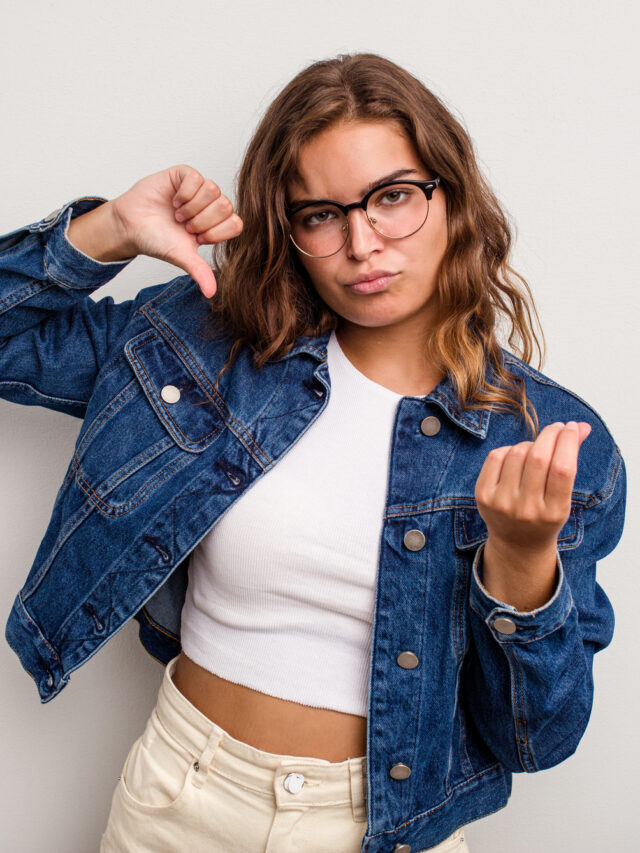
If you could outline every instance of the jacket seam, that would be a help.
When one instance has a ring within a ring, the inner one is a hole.
[[[160,633],[164,635],[173,640],[179,641],[180,637],[174,634],[161,626],[153,620],[148,613],[146,608],[147,607],[143,606],[140,612],[152,627]]]
[[[56,662],[60,663],[60,658],[56,652],[44,636],[38,625],[31,617],[25,606],[22,595],[18,595],[18,601],[23,613],[35,630],[37,634],[45,645],[49,650],[56,661]]]
[[[0,301],[0,315],[12,309],[21,303],[27,300],[32,296],[40,293],[52,287],[50,283],[37,280],[32,280],[27,284],[12,292]]]
[[[370,839],[378,838],[389,835],[390,833],[394,834],[415,822],[430,816],[442,808],[454,799],[454,794],[459,790],[469,785],[488,773],[497,770],[503,770],[502,766],[497,763],[475,774],[474,776],[459,783],[452,788],[448,796],[443,799],[440,803],[424,812],[414,816],[409,820],[393,828],[395,829],[371,835]]]
[[[86,410],[88,404],[88,400],[79,400],[71,398],[59,397],[44,393],[30,383],[13,380],[0,380],[0,387],[11,387],[28,390],[41,399],[54,401],[58,403],[63,403],[78,406]]]
[[[57,537],[46,560],[32,579],[25,584],[22,593],[24,599],[28,599],[33,595],[43,579],[48,572],[53,562],[67,539],[73,532],[84,520],[91,510],[85,502],[67,521]]]
[[[186,455],[178,457],[158,472],[140,488],[130,500],[124,503],[114,504],[103,501],[96,493],[86,480],[81,475],[80,466],[78,466],[76,480],[79,487],[87,496],[92,504],[104,515],[108,517],[120,517],[130,512],[143,502],[149,494],[157,489],[166,480],[178,472],[193,460],[192,456]],[[166,452],[167,448],[150,459],[128,474],[110,488],[109,493],[129,476],[142,468],[151,461]]]
[[[570,603],[568,608],[558,617],[558,623],[554,625],[547,630],[528,639],[508,640],[495,640],[501,647],[513,646],[524,646],[534,642],[538,642],[558,630],[566,621],[571,611],[572,603]],[[472,600],[468,605],[478,616],[486,625],[486,618],[483,612],[476,607]],[[519,616],[526,615],[519,611],[509,610],[510,615]],[[491,612],[505,610],[498,606],[494,606]],[[524,625],[519,630],[526,630],[528,626]]]
[[[503,649],[509,665],[511,680],[511,709],[514,725],[516,749],[522,769],[527,772],[538,770],[534,761],[528,736],[528,729],[524,704],[524,687],[522,669],[512,649],[503,644]],[[522,729],[523,739],[519,736]]]
[[[109,401],[96,415],[90,423],[83,435],[79,438],[78,443],[74,452],[74,456],[79,461],[84,454],[84,451],[93,439],[97,431],[107,422],[128,402],[135,397],[138,386],[133,378],[113,397]]]

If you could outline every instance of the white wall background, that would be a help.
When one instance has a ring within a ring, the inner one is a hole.
[[[118,195],[143,175],[185,161],[216,180],[228,194],[246,144],[263,110],[282,85],[310,61],[344,52],[374,50],[407,67],[444,99],[471,132],[482,167],[518,227],[514,266],[531,281],[549,344],[545,372],[585,397],[604,417],[627,458],[630,491],[626,534],[617,550],[599,566],[599,578],[618,615],[613,644],[595,658],[596,697],[590,725],[576,754],[559,766],[536,775],[517,775],[509,807],[467,828],[471,851],[595,853],[636,850],[638,727],[637,527],[638,491],[638,215],[638,6],[622,0],[419,2],[225,2],[148,2],[36,1],[3,4],[0,38],[0,173],[1,177],[0,234],[34,221],[80,194]],[[81,853],[96,851],[122,761],[154,704],[162,670],[140,647],[133,622],[71,678],[71,683],[51,704],[40,705],[34,686],[5,642],[0,645],[1,694],[0,827],[3,850],[13,853]],[[1,612],[2,624],[34,558],[81,423],[60,413],[0,401],[0,532],[2,537]],[[168,280],[180,271],[143,257],[93,297],[131,298],[143,286]]]

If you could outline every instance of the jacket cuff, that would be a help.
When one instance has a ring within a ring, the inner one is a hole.
[[[565,622],[574,604],[570,588],[566,578],[559,551],[557,555],[558,581],[552,597],[542,606],[530,611],[519,611],[512,605],[502,602],[491,595],[481,583],[478,573],[478,569],[484,547],[484,543],[479,546],[473,562],[470,592],[470,606],[484,622],[495,639],[501,643],[528,643],[542,638],[562,626]]]
[[[117,262],[105,262],[94,259],[82,252],[70,242],[67,235],[71,219],[75,218],[97,207],[108,199],[100,197],[81,197],[70,202],[29,227],[29,231],[44,233],[46,241],[44,260],[48,276],[60,285],[74,289],[93,290],[109,281],[135,258]]]

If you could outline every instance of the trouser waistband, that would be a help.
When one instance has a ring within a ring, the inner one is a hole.
[[[160,722],[174,738],[193,754],[199,765],[196,784],[203,784],[211,768],[239,784],[264,795],[275,796],[278,808],[288,808],[352,804],[354,821],[366,821],[366,758],[362,756],[347,759],[341,762],[331,762],[323,758],[283,755],[266,752],[234,738],[218,725],[203,714],[178,690],[172,678],[177,661],[177,656],[167,664],[158,697],[156,712]]]

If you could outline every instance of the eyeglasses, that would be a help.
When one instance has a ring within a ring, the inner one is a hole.
[[[347,242],[349,231],[348,212],[355,209],[363,210],[372,229],[381,236],[392,239],[401,239],[416,233],[426,222],[433,191],[439,186],[441,179],[438,175],[432,180],[410,180],[389,182],[376,187],[365,195],[361,201],[346,205],[331,200],[319,200],[286,209],[290,227],[290,239],[299,251],[310,257],[323,258],[336,254]]]

